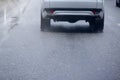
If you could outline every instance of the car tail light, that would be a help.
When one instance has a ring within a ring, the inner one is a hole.
[[[53,14],[55,10],[50,10],[50,14],[51,12]]]
[[[92,11],[94,15],[95,14],[98,13],[96,11]]]

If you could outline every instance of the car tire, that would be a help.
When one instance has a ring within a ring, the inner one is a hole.
[[[120,3],[117,2],[117,0],[116,1],[116,6],[119,7],[120,7]]]
[[[41,30],[42,31],[46,30],[45,29],[50,27],[50,19],[46,19],[42,18],[42,15],[41,17],[41,28],[40,26]]]
[[[95,20],[90,21],[90,30],[93,32],[103,32],[104,28],[104,19],[98,20],[93,19]]]

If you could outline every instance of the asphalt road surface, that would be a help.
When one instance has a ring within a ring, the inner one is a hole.
[[[52,27],[44,32],[40,32],[40,0],[32,0],[28,6],[24,13],[21,17],[17,25],[7,32],[5,37],[1,40],[0,45],[0,80],[120,80],[120,8],[115,7],[115,0],[109,0],[105,1],[105,7],[106,11],[105,20],[105,28],[103,33],[91,33],[87,27],[90,26],[86,23],[78,21],[77,23],[71,24],[66,22],[62,22],[56,23],[52,22]]]

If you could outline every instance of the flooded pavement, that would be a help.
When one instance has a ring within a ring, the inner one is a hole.
[[[30,0],[1,0],[0,3],[0,42],[1,42],[6,38],[4,37],[8,36],[8,34],[14,27],[14,26],[18,25],[18,22],[21,15],[24,11],[28,4],[29,4]]]
[[[120,8],[116,7],[115,4],[115,0],[111,0],[105,1],[106,14],[105,19],[105,28],[103,33],[89,33],[87,30],[85,31],[81,23],[79,22],[72,24],[65,22],[57,23],[51,25],[53,25],[49,31],[49,29],[44,32],[40,32],[40,0],[32,0],[30,4],[27,8],[25,12],[18,20],[18,24],[14,29],[10,30],[9,37],[7,34],[6,37],[1,40],[5,43],[0,44],[0,80],[120,80],[120,25],[119,27],[120,21],[119,15],[120,11]],[[87,24],[84,26],[86,27],[89,25]]]

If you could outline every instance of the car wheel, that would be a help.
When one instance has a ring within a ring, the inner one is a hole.
[[[116,6],[119,7],[120,7],[120,1],[119,4],[117,0],[116,1]]]
[[[50,19],[46,19],[42,18],[42,15],[41,18],[41,31],[44,31],[45,29],[50,27]]]
[[[102,32],[103,32],[104,26],[104,19],[96,21],[97,31]]]
[[[103,32],[104,26],[104,19],[99,20],[95,20],[95,19],[91,21],[90,22],[90,27],[91,31],[96,32]]]

